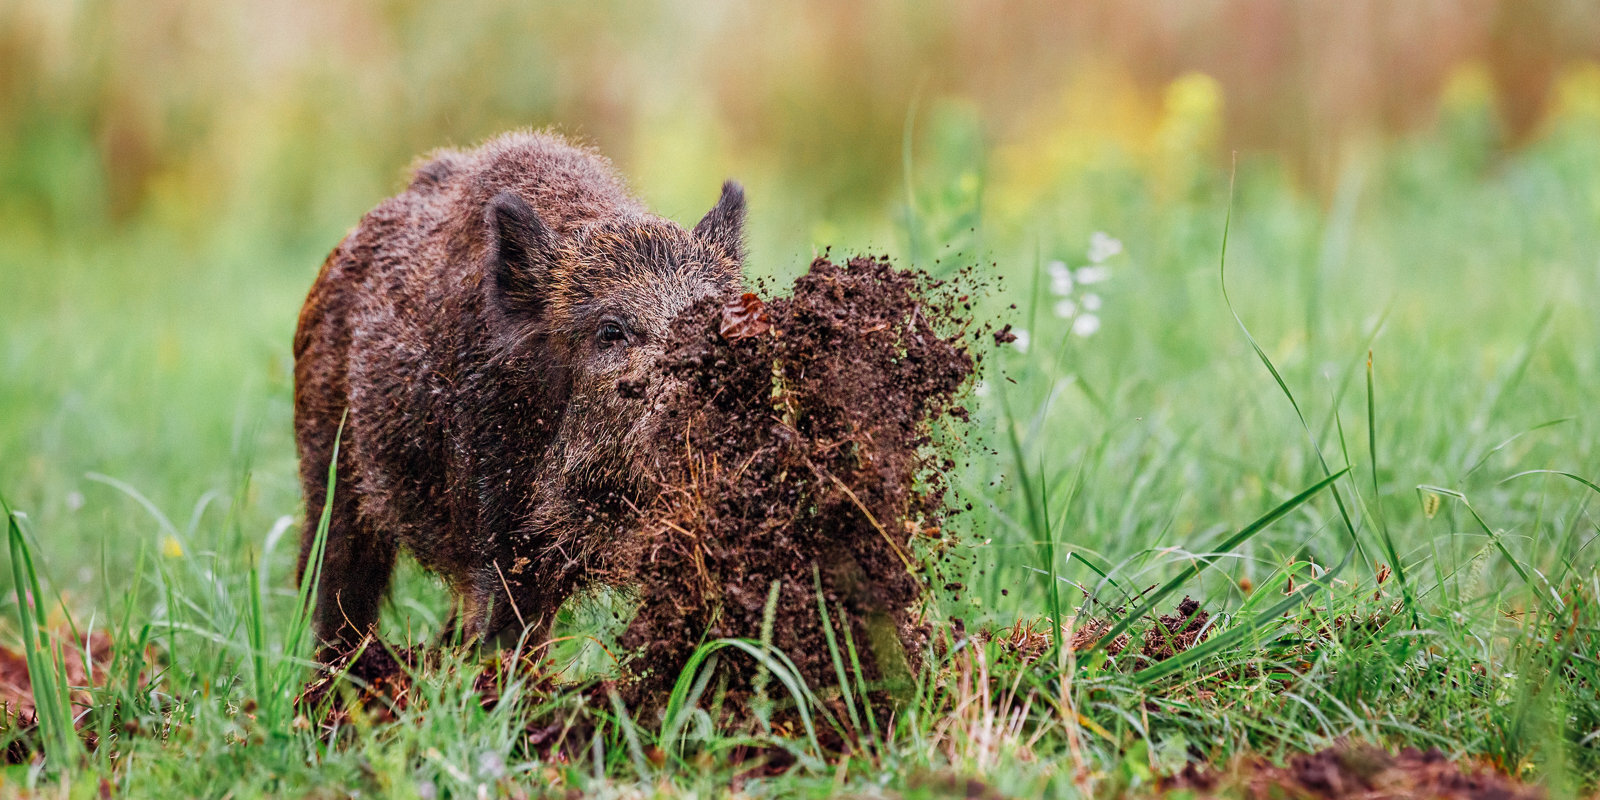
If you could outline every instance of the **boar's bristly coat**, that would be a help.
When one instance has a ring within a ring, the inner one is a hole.
[[[373,630],[399,549],[445,579],[455,596],[457,623],[470,638],[527,632],[534,644],[543,641],[559,604],[599,574],[630,509],[650,482],[637,445],[659,422],[646,392],[670,320],[698,298],[737,290],[741,282],[744,197],[738,184],[727,182],[717,203],[692,231],[648,212],[627,191],[606,160],[553,134],[513,132],[470,151],[440,151],[417,168],[408,189],[370,211],[327,259],[306,300],[295,337],[295,424],[307,513],[299,566],[317,576],[316,631],[326,646],[351,645]],[[337,441],[336,482],[320,569],[313,557]]]

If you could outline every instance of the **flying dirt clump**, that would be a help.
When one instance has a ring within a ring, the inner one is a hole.
[[[641,604],[621,643],[638,654],[633,691],[639,698],[660,697],[700,641],[721,637],[764,638],[788,656],[811,688],[838,684],[834,652],[853,673],[849,647],[859,656],[861,674],[850,679],[884,687],[908,680],[928,637],[915,612],[928,591],[945,586],[934,552],[949,553],[949,499],[943,473],[954,467],[946,448],[935,447],[943,423],[967,416],[957,397],[975,371],[968,297],[921,273],[896,269],[887,260],[857,257],[842,265],[819,257],[795,284],[790,297],[764,301],[751,293],[731,300],[703,300],[681,316],[666,347],[655,399],[671,421],[651,443],[662,491],[644,512],[633,582]],[[819,610],[819,586],[837,649],[831,649]]]

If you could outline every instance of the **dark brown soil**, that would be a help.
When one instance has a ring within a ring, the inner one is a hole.
[[[1284,767],[1259,758],[1241,760],[1225,771],[1213,771],[1191,766],[1180,775],[1162,782],[1163,790],[1188,790],[1204,797],[1280,798],[1390,800],[1406,798],[1438,798],[1442,800],[1533,800],[1544,797],[1543,791],[1483,765],[1452,761],[1435,748],[1425,752],[1408,747],[1394,755],[1374,746],[1343,746],[1293,757]]]
[[[1204,641],[1211,631],[1207,626],[1211,616],[1193,599],[1185,595],[1172,614],[1166,614],[1135,626],[1134,632],[1142,637],[1142,645],[1135,655],[1135,665],[1164,660],[1189,649]],[[1009,629],[988,632],[988,636],[1004,645],[1008,651],[1024,659],[1038,658],[1050,651],[1054,643],[1051,621],[1047,618],[1037,618],[1030,621],[1019,620]],[[1073,623],[1069,645],[1074,652],[1086,652],[1100,641],[1113,627],[1115,619],[1082,615]],[[1117,656],[1127,650],[1132,638],[1129,633],[1121,633],[1103,648],[1108,655]]]
[[[1165,660],[1198,644],[1209,632],[1208,626],[1209,614],[1201,609],[1198,602],[1187,596],[1180,603],[1175,614],[1161,616],[1156,624],[1146,633],[1141,654],[1151,661]]]
[[[771,643],[788,656],[812,689],[838,684],[830,643],[819,613],[819,583],[838,648],[848,669],[847,637],[858,653],[865,682],[889,686],[909,679],[928,638],[915,612],[927,589],[947,584],[921,556],[944,548],[949,512],[943,473],[954,466],[933,444],[942,421],[967,417],[956,398],[976,369],[967,325],[968,300],[922,274],[897,269],[882,259],[856,258],[843,265],[819,257],[794,285],[792,296],[764,301],[751,293],[725,304],[703,302],[682,317],[665,359],[661,401],[674,421],[653,444],[663,486],[659,501],[645,511],[634,583],[639,587],[640,609],[624,635],[623,646],[637,652],[631,696],[646,706],[662,700],[697,644],[718,637],[762,639],[765,617]],[[754,671],[752,660],[736,656],[729,689],[738,690]]]

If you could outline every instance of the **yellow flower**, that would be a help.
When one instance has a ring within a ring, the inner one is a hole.
[[[169,534],[164,537],[161,544],[162,555],[168,558],[174,559],[183,557],[184,551],[182,544],[175,536]]]

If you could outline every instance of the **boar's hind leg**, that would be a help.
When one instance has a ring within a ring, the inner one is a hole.
[[[347,451],[342,451],[339,460],[334,497],[325,541],[314,611],[314,626],[320,640],[331,650],[354,645],[376,628],[380,604],[386,591],[396,559],[396,547],[391,539],[382,535],[360,519],[354,485]],[[330,434],[328,450],[320,457],[301,457],[307,510],[307,523],[303,529],[298,575],[304,576],[316,543],[317,525],[326,503],[327,466],[332,447]]]

